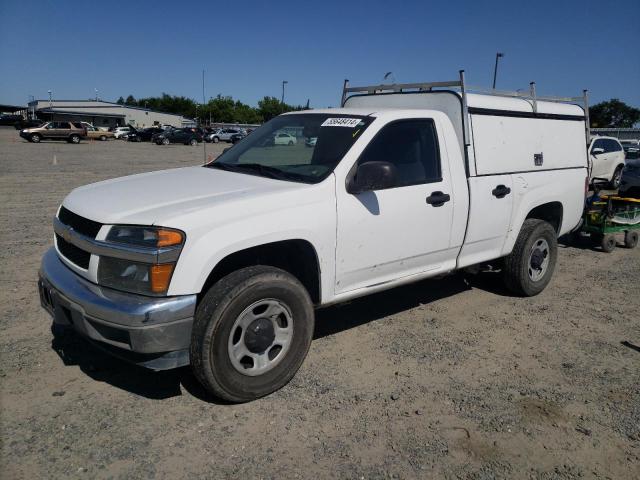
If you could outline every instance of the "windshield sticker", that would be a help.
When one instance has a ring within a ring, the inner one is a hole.
[[[353,128],[357,126],[362,120],[358,118],[327,118],[321,125],[321,127],[328,127],[326,126],[335,127],[342,127]]]

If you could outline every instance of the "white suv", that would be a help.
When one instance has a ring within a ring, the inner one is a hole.
[[[617,138],[596,136],[592,138],[589,148],[589,155],[591,167],[590,179],[596,178],[603,178],[608,179],[612,188],[617,189],[620,184],[621,175],[625,164],[625,153],[621,144]]]
[[[128,126],[124,127],[117,127],[114,131],[114,136],[117,140],[118,139],[125,137],[127,134],[131,133],[132,129]]]

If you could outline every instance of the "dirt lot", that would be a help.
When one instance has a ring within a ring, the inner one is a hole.
[[[549,288],[538,297],[527,299],[510,297],[495,275],[455,276],[415,284],[318,312],[315,339],[305,363],[289,386],[264,399],[243,405],[224,405],[206,397],[187,368],[156,374],[98,354],[78,338],[52,341],[49,316],[40,308],[35,281],[40,259],[52,242],[51,219],[64,196],[75,186],[126,174],[203,163],[203,147],[160,146],[112,141],[71,145],[64,143],[27,144],[10,128],[0,130],[1,265],[0,290],[0,361],[2,456],[2,478],[559,478],[640,478],[640,348],[640,270],[640,250],[619,249],[608,255],[586,246],[561,248],[556,274]],[[219,144],[207,150],[215,155],[227,144]]]

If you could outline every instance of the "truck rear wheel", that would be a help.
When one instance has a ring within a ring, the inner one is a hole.
[[[505,258],[504,267],[504,275],[505,285],[516,294],[526,296],[534,296],[540,293],[549,283],[553,274],[557,258],[557,241],[556,232],[550,224],[542,220],[536,219],[527,219],[524,223],[511,253]]]
[[[193,326],[190,350],[190,358],[194,374],[207,391],[220,398],[233,402],[243,402],[253,400],[272,393],[288,383],[300,367],[310,347],[314,329],[314,314],[312,302],[306,289],[296,278],[281,269],[265,266],[254,266],[241,269],[228,275],[217,282],[205,295],[197,309]]]

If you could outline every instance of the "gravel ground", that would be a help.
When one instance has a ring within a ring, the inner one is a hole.
[[[640,478],[640,249],[603,253],[585,243],[579,247],[561,246],[558,266],[550,286],[536,298],[514,298],[505,291],[495,274],[459,275],[423,282],[318,311],[315,339],[303,367],[288,386],[266,398],[244,405],[225,405],[207,397],[187,368],[159,373],[145,371],[97,353],[77,337],[53,340],[49,317],[39,306],[36,284],[39,261],[52,242],[51,219],[64,196],[75,186],[127,174],[203,163],[203,147],[134,145],[122,141],[30,144],[20,139],[14,129],[0,129],[1,266],[0,287],[1,477],[6,478],[526,478]],[[227,145],[206,146],[213,157]]]

